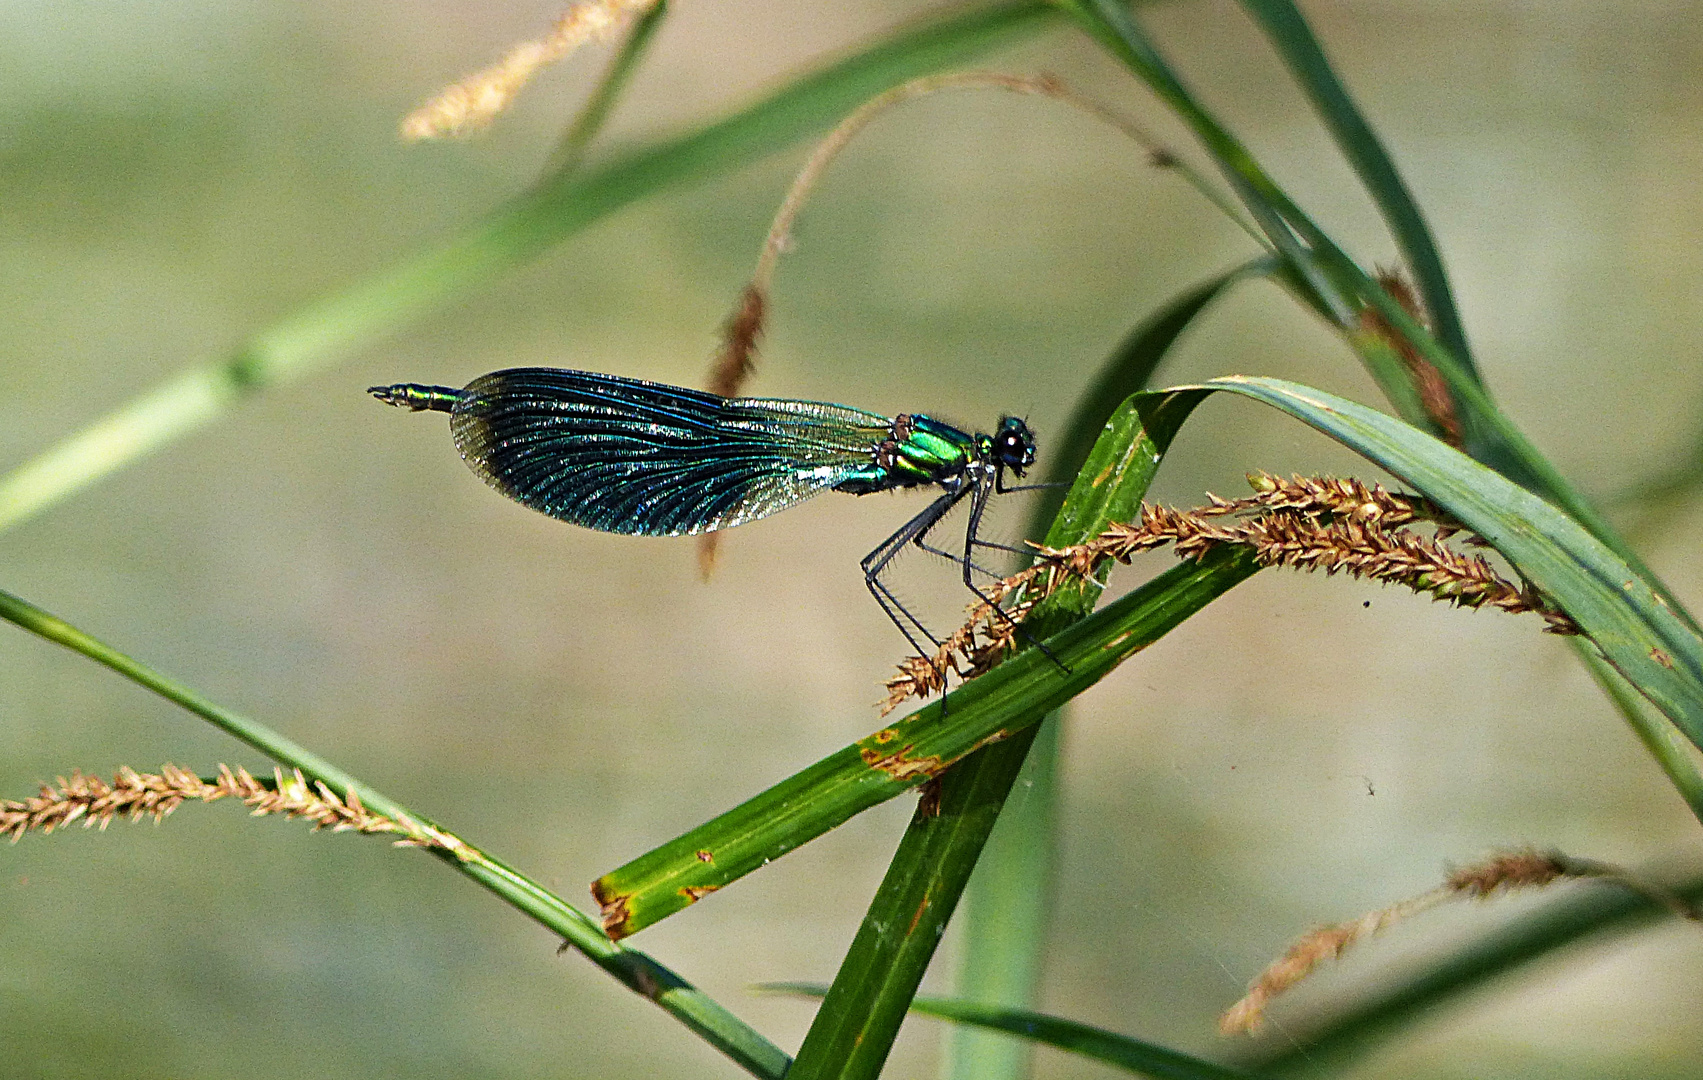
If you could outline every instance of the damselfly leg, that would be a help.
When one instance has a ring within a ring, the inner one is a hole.
[[[920,644],[912,631],[913,625],[938,650],[942,645],[915,615],[908,611],[881,579],[882,574],[897,555],[908,544],[919,543],[926,535],[971,489],[967,484],[943,494],[874,549],[860,563],[867,587],[887,616],[900,630],[920,656],[926,656],[929,651]]]
[[[981,541],[977,536],[990,494],[996,486],[983,474],[966,476],[956,488],[945,493],[880,544],[861,563],[868,589],[891,620],[921,656],[927,654],[912,631],[913,627],[938,650],[942,643],[915,614],[911,613],[884,582],[882,575],[906,544],[961,564],[964,584],[991,613],[1040,650],[1067,675],[1070,670],[1045,645],[1033,637],[973,581],[976,571],[997,579],[999,575],[973,562],[970,554],[977,546],[1022,553],[1022,549]],[[966,496],[971,500],[970,515],[966,528],[965,547],[962,555],[926,543],[930,533]]]
[[[1070,669],[1056,655],[1015,620],[973,582],[970,554],[979,541],[978,535],[981,521],[991,489],[1002,493],[1019,489],[1001,489],[1002,474],[996,471],[993,484],[989,485],[985,480],[977,484],[966,529],[965,550],[963,561],[963,582],[971,591],[1015,632],[1039,650],[1065,674],[1070,674]]]

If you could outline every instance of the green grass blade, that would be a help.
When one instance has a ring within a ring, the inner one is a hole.
[[[647,927],[818,836],[860,812],[916,787],[981,747],[1029,727],[1251,573],[1254,566],[1239,556],[1174,567],[1152,582],[1045,642],[1072,671],[1067,677],[1039,652],[1027,651],[949,694],[946,717],[937,701],[831,755],[742,804],[600,878],[592,888],[608,913],[605,925],[617,939]]]
[[[1068,483],[1079,473],[1113,413],[1132,395],[1149,388],[1153,374],[1181,335],[1208,306],[1234,286],[1251,278],[1272,276],[1280,272],[1282,261],[1269,255],[1246,262],[1183,291],[1131,330],[1104,362],[1087,389],[1081,394],[1056,444],[1046,446],[1046,483]],[[1036,534],[1054,518],[1066,497],[1066,489],[1060,488],[1039,493],[1029,535]]]
[[[680,137],[630,151],[594,171],[558,175],[504,205],[470,229],[346,289],[310,304],[256,334],[229,360],[188,370],[31,459],[0,479],[0,530],[10,527],[144,455],[216,419],[247,395],[309,374],[529,260],[576,231],[646,196],[728,172],[830,126],[862,102],[898,83],[953,65],[1051,25],[1057,13],[1043,0],[1014,0],[949,14],[914,27],[794,81],[752,107]]]
[[[271,759],[327,784],[343,796],[353,792],[370,808],[389,817],[405,816],[421,822],[427,820],[410,812],[298,744],[247,717],[231,711],[167,677],[39,607],[8,592],[0,591],[0,617],[31,633],[83,655],[202,718]]]
[[[1374,292],[1392,307],[1395,303],[1300,209],[1236,137],[1194,97],[1130,13],[1113,0],[1062,0],[1084,29],[1123,62],[1189,125],[1274,244],[1299,296],[1348,337],[1368,369],[1400,416],[1418,428],[1435,430],[1412,377],[1393,350],[1369,335],[1359,333],[1360,314]],[[1459,360],[1449,361],[1464,380],[1477,387],[1476,377]],[[1480,437],[1481,427],[1469,412],[1465,426],[1469,439]],[[1512,457],[1492,448],[1498,460]]]
[[[1128,9],[1116,0],[1057,0],[1059,6],[1074,15],[1080,27],[1132,70],[1166,104],[1188,124],[1287,265],[1301,279],[1335,324],[1344,328],[1353,324],[1357,313],[1351,298],[1309,255],[1295,229],[1310,223],[1240,141],[1200,104],[1141,29]]]
[[[1588,501],[1583,498],[1493,403],[1468,362],[1413,319],[1291,199],[1238,140],[1192,96],[1127,10],[1114,0],[1059,0],[1085,30],[1115,54],[1193,129],[1277,247],[1288,271],[1302,283],[1301,294],[1345,333],[1404,420],[1421,429],[1432,428],[1413,387],[1394,362],[1387,346],[1358,331],[1360,311],[1374,308],[1443,375],[1460,409],[1466,446],[1472,456],[1563,508],[1637,572],[1690,627],[1699,626],[1676,598]],[[1296,237],[1312,248],[1303,251]]]
[[[963,960],[957,979],[960,995],[990,1005],[1021,1007],[1033,1005],[1050,902],[1060,715],[1047,718],[1018,778],[1023,797],[1004,808],[971,878],[960,919]],[[1243,264],[1185,291],[1134,328],[1113,351],[1077,403],[1057,445],[1048,447],[1046,482],[1065,484],[1079,473],[1114,413],[1131,395],[1147,388],[1155,370],[1187,327],[1212,302],[1241,280],[1276,273],[1282,262],[1268,256]],[[944,1075],[969,1080],[1000,1080],[1024,1075],[1029,1048],[1021,1043],[972,1029],[957,1029],[949,1039]],[[1041,492],[1027,536],[1040,534],[1057,514],[1066,497],[1063,487]]]
[[[1032,725],[998,746],[974,754],[939,778],[936,798],[919,805],[873,901],[795,1059],[790,1080],[873,1080],[880,1074],[912,1000],[1025,759],[1039,727]]]
[[[1341,150],[1375,201],[1411,270],[1439,340],[1477,380],[1466,336],[1442,260],[1431,232],[1417,204],[1385,148],[1336,75],[1307,22],[1292,0],[1241,0],[1264,29],[1318,110]]]
[[[992,1008],[974,1002],[934,998],[915,998],[911,1011],[1008,1034],[1088,1057],[1104,1064],[1158,1080],[1252,1080],[1254,1075],[1111,1031],[1033,1011]]]
[[[1703,641],[1630,566],[1567,514],[1456,450],[1384,414],[1322,391],[1277,379],[1232,376],[1177,391],[1180,398],[1224,390],[1271,404],[1353,449],[1439,503],[1503,555],[1577,621],[1602,657],[1674,722],[1693,743],[1703,747]]]
[[[1660,584],[1590,506],[1494,406],[1467,362],[1445,347],[1396,304],[1281,188],[1230,130],[1193,96],[1129,12],[1115,0],[1058,0],[1086,31],[1122,61],[1191,127],[1278,250],[1289,273],[1301,282],[1301,296],[1346,335],[1403,419],[1424,430],[1433,427],[1410,380],[1387,348],[1359,331],[1360,313],[1368,306],[1376,308],[1444,375],[1460,408],[1466,444],[1472,455],[1565,507],[1659,588]]]
[[[1695,754],[1680,731],[1666,718],[1653,716],[1648,712],[1644,701],[1622,677],[1586,643],[1574,639],[1575,649],[1604,693],[1662,769],[1699,822],[1703,824],[1703,771],[1699,770]]]
[[[1283,1019],[1282,1039],[1238,1057],[1242,1066],[1267,1073],[1317,1076],[1377,1047],[1384,1038],[1406,1031],[1416,1021],[1467,991],[1482,991],[1484,984],[1575,944],[1629,933],[1670,917],[1672,913],[1652,899],[1615,884],[1595,883],[1580,885],[1540,908],[1457,948],[1448,958],[1362,994],[1339,1010],[1326,1015]],[[1695,903],[1703,902],[1703,876],[1694,874],[1670,887],[1674,893]]]
[[[1447,381],[1467,427],[1467,448],[1473,457],[1563,509],[1635,571],[1687,625],[1697,630],[1699,625],[1674,594],[1617,533],[1595,506],[1579,494],[1513,423],[1497,408],[1485,389],[1447,349],[1345,255],[1338,252],[1331,258],[1333,266],[1358,289],[1365,302],[1379,311]],[[1350,343],[1359,350],[1371,343],[1370,335],[1350,334]]]
[[[786,1054],[707,995],[646,954],[622,946],[605,935],[597,922],[530,878],[470,845],[461,857],[435,849],[431,852],[555,933],[633,991],[649,999],[755,1076],[781,1080],[791,1063]],[[261,723],[223,707],[23,599],[0,590],[0,617],[38,636],[82,654],[202,718],[280,764],[326,784],[343,798],[356,797],[369,808],[385,816],[434,824]]]
[[[1033,1011],[993,1007],[962,999],[919,997],[912,1001],[909,1011],[1016,1037],[1005,1041],[1027,1040],[1078,1054],[1136,1074],[1164,1080],[1256,1080],[1253,1074],[1218,1064],[1111,1031]],[[822,998],[828,989],[817,984],[776,983],[759,986],[760,991]]]

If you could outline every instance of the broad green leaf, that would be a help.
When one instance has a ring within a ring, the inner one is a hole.
[[[529,260],[601,218],[662,190],[724,174],[828,127],[869,98],[903,81],[962,62],[1051,25],[1057,12],[1041,0],[1011,0],[927,21],[790,83],[757,104],[677,138],[628,151],[593,172],[559,172],[500,207],[466,231],[295,312],[255,334],[233,356],[221,362],[190,368],[0,477],[0,531],[15,524],[152,451],[212,421],[250,394],[309,374]]]
[[[1463,354],[1450,349],[1407,312],[1355,262],[1284,191],[1229,129],[1195,98],[1123,4],[1115,0],[1057,0],[1082,28],[1123,62],[1190,126],[1284,259],[1286,271],[1302,284],[1298,294],[1343,332],[1399,412],[1411,424],[1422,429],[1431,427],[1411,386],[1407,386],[1388,351],[1373,335],[1360,332],[1360,314],[1368,307],[1376,310],[1446,381],[1461,413],[1466,443],[1473,457],[1564,509],[1638,574],[1688,626],[1697,629],[1697,622],[1587,499],[1583,498],[1492,401]]]
[[[1165,1080],[1255,1080],[1254,1074],[1208,1061],[1112,1031],[1029,1010],[1001,1008],[961,999],[919,997],[912,1001],[909,1011],[968,1025],[1073,1052],[1138,1075]],[[776,983],[759,986],[760,991],[822,997],[827,989],[816,984]]]
[[[1567,514],[1458,451],[1382,413],[1316,389],[1276,379],[1234,376],[1167,392],[1174,407],[1188,409],[1212,391],[1231,392],[1273,405],[1356,451],[1441,505],[1510,561],[1526,579],[1555,600],[1580,626],[1603,658],[1672,720],[1696,744],[1703,748],[1703,639],[1622,559]]]

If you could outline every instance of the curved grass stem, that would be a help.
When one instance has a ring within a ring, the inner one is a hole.
[[[592,918],[525,875],[433,823],[298,744],[253,719],[227,709],[23,599],[0,590],[0,617],[42,638],[80,653],[202,718],[275,761],[329,787],[344,801],[353,799],[385,817],[414,824],[453,842],[425,848],[537,921],[635,992],[645,996],[755,1076],[781,1080],[791,1063],[787,1055],[708,996],[650,956],[612,941]]]

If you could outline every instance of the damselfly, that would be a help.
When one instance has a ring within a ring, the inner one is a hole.
[[[1027,489],[1005,486],[1006,469],[1020,479],[1036,458],[1034,439],[1023,419],[1005,416],[992,434],[971,434],[920,413],[890,418],[836,404],[782,399],[736,398],[598,373],[542,368],[519,368],[485,374],[463,389],[405,383],[368,389],[377,399],[402,408],[448,412],[454,442],[468,465],[491,486],[524,505],[572,524],[619,534],[662,536],[704,533],[756,521],[828,489],[860,495],[899,488],[936,487],[943,493],[872,551],[860,563],[868,590],[919,653],[924,651],[912,628],[939,647],[940,643],[881,579],[906,544],[961,562],[964,584],[986,601],[972,577],[976,548],[1007,548],[978,538],[989,495]],[[929,545],[928,534],[954,507],[967,500],[969,512],[962,555]]]

